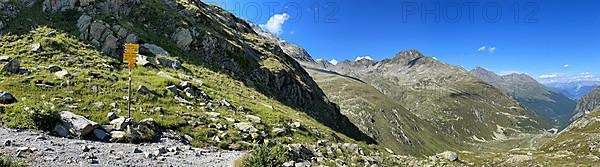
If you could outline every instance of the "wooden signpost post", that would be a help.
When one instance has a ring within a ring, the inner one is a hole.
[[[131,86],[132,80],[132,71],[135,67],[136,62],[136,58],[139,51],[139,44],[125,44],[125,49],[123,55],[124,62],[128,62],[129,71],[128,90],[127,107],[128,105],[128,117],[131,118],[131,100],[132,84]]]

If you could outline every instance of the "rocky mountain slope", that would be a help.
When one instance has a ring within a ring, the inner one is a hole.
[[[600,107],[600,87],[594,89],[589,93],[581,98],[578,103],[575,109],[574,114],[574,115],[571,119],[574,121],[591,113],[597,108]]]
[[[512,74],[500,76],[492,72],[480,67],[478,67],[470,71],[472,75],[500,89],[505,94],[511,97],[521,104],[534,112],[548,122],[552,123],[552,125],[559,128],[567,125],[570,123],[569,119],[571,118],[573,109],[575,108],[576,102],[561,94],[553,92],[526,74]]]
[[[359,79],[346,76],[330,71],[319,68],[317,64],[304,63],[304,67],[317,82],[326,93],[329,99],[340,105],[342,114],[348,116],[350,120],[358,126],[360,130],[372,137],[382,145],[395,152],[416,155],[430,155],[444,151],[454,149],[452,145],[456,143],[435,132],[436,130],[432,127],[431,123],[416,116],[407,110],[395,101],[382,93],[367,83]]]
[[[375,61],[364,59],[356,62],[344,61],[327,69],[334,71],[347,76],[351,76],[366,82],[422,119],[432,122],[437,133],[445,135],[449,138],[460,141],[464,144],[494,140],[503,140],[522,133],[535,132],[546,127],[544,122],[538,118],[530,111],[525,109],[494,87],[472,76],[461,68],[446,64],[425,56],[414,50],[398,53],[394,58],[380,61]]]
[[[600,85],[600,81],[574,81],[572,82],[568,82],[562,83],[558,82],[554,83],[544,83],[545,86],[557,93],[563,94],[564,95],[572,99],[577,101],[582,97],[589,93],[590,92],[595,88],[599,87]]]

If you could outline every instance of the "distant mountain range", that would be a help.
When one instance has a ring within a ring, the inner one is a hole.
[[[575,109],[573,118],[570,120],[574,121],[579,119],[584,116],[589,114],[595,110],[596,109],[600,107],[600,87],[594,89],[589,93],[581,98]]]
[[[543,84],[551,90],[557,93],[560,93],[574,100],[578,100],[582,97],[587,94],[593,89],[600,86],[600,82],[596,81],[574,81],[576,82],[556,83],[545,83]]]
[[[534,111],[548,122],[557,127],[563,127],[569,124],[573,109],[575,108],[576,102],[561,94],[553,92],[541,84],[531,77],[525,74],[516,74],[516,73],[500,76],[492,72],[480,67],[471,70],[471,74],[496,87],[502,90],[502,92],[511,97],[528,108]]]

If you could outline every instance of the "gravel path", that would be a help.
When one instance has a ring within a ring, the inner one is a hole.
[[[91,141],[60,138],[40,133],[29,131],[19,131],[0,127],[0,156],[7,156],[11,157],[15,160],[23,162],[31,166],[138,166],[142,167],[159,166],[194,166],[203,167],[231,166],[234,160],[239,158],[244,152],[226,151],[219,151],[212,149],[201,149],[193,148],[183,143],[174,137],[163,137],[159,143],[137,144],[106,143]]]

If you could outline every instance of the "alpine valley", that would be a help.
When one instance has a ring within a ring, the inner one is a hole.
[[[336,64],[313,59],[307,50],[265,30],[257,24],[241,18],[220,7],[197,0],[0,0],[0,142],[0,166],[296,166],[593,166],[600,161],[600,88],[596,88],[578,100],[541,84],[526,74],[498,75],[481,67],[469,71],[459,66],[445,63],[416,50],[403,51],[382,60],[361,59],[354,61],[346,60]],[[135,68],[129,69],[122,56],[124,44],[141,44]],[[129,70],[133,79],[129,87]]]

